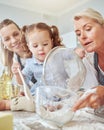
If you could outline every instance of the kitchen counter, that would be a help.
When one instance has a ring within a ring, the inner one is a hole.
[[[14,116],[14,130],[54,130],[52,129],[59,130],[89,130],[87,129],[92,130],[104,130],[104,118],[99,117],[93,114],[93,111],[90,109],[83,109],[78,111],[77,111],[74,116],[72,120],[61,128],[56,127],[47,123],[45,122],[47,121],[42,120],[37,114],[30,112],[26,112],[22,111],[12,112]]]

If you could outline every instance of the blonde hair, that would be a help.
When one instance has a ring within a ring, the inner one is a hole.
[[[76,21],[83,17],[87,17],[92,19],[98,23],[102,25],[104,24],[104,19],[102,15],[97,11],[91,8],[88,8],[74,15],[74,20],[76,20]]]
[[[7,50],[9,49],[5,47],[2,40],[2,37],[0,37],[0,50],[1,58],[0,56],[1,63],[5,66],[7,66],[10,73],[11,74],[12,74],[11,70],[11,66],[13,62],[13,56],[14,52],[12,52],[9,50]],[[8,25],[14,24],[20,32],[21,30],[17,24],[13,21],[10,19],[4,19],[4,20],[0,22],[0,30],[5,27],[10,26]],[[24,35],[23,35],[21,39],[21,42],[24,52],[27,52],[27,56],[26,54],[27,57],[31,57],[32,55],[29,49],[28,48]],[[24,31],[23,29],[22,31]]]
[[[0,43],[0,57],[1,55],[0,61],[3,65],[8,67],[8,71],[11,76],[12,74],[11,70],[11,66],[13,62],[12,58],[13,60],[13,54],[15,54],[4,47],[2,41]]]
[[[0,43],[0,47],[1,57],[1,61],[3,65],[8,67],[9,73],[12,74],[11,70],[11,66],[13,62],[12,60],[13,58],[13,52],[9,51],[4,45],[2,41],[2,37],[1,36]],[[10,19],[3,19],[5,20],[1,21],[0,26],[0,30],[5,27],[11,25],[9,24],[13,24],[20,30],[19,26],[13,21]]]

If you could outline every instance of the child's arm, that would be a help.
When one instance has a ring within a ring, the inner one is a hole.
[[[14,75],[18,84],[23,85],[20,75],[18,71],[19,68],[20,70],[20,64],[17,62],[13,62],[11,69],[12,69],[12,72]]]

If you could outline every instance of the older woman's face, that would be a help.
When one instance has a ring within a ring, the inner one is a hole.
[[[104,48],[104,35],[103,37],[104,33],[104,27],[98,23],[91,19],[86,17],[83,17],[78,20],[74,20],[75,32],[78,38],[78,39],[83,47],[85,48],[87,52],[91,52],[95,51],[96,52],[100,50],[102,49],[100,48]]]
[[[11,24],[9,25],[4,27],[0,30],[0,34],[2,41],[2,42],[7,49],[13,52],[18,52],[21,48],[21,33],[19,29],[13,24]]]

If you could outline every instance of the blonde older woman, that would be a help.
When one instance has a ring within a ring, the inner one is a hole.
[[[87,87],[95,87],[95,91],[94,89],[89,89],[91,90],[89,94],[87,92],[84,93],[87,93],[86,95],[82,96],[73,108],[74,111],[84,107],[91,107],[95,109],[103,105],[104,105],[104,19],[102,15],[94,9],[89,8],[79,13],[74,16],[74,24],[75,32],[77,36],[79,41],[86,51],[87,53],[88,51],[87,55],[83,59],[83,61],[87,69],[87,75],[86,80],[84,85]]]

